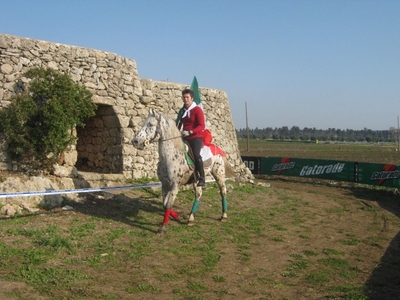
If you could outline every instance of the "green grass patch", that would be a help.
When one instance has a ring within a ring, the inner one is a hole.
[[[323,251],[324,254],[329,255],[344,255],[345,253],[344,251],[332,249],[333,248],[324,248]]]
[[[330,282],[332,280],[327,272],[326,272],[322,270],[318,270],[305,275],[305,278],[310,284],[315,285],[323,285]]]
[[[350,269],[350,265],[348,261],[343,259],[332,257],[328,257],[330,258],[323,258],[318,260],[318,262],[322,265],[338,270]]]

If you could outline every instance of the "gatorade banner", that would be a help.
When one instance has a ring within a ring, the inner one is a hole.
[[[292,176],[308,178],[316,178],[336,180],[347,181],[354,181],[354,163],[350,162],[342,161],[308,159],[301,159],[285,157],[281,158],[268,158],[266,157],[261,159],[261,174]]]
[[[400,186],[400,165],[390,164],[383,164],[361,163],[355,163],[356,167],[356,171],[357,181],[355,182],[361,183],[380,186],[399,188]]]
[[[285,157],[257,157],[243,156],[242,160],[253,174],[292,176],[307,178],[316,178],[340,181],[354,182],[364,184],[397,188],[400,188],[400,165],[390,164],[384,164],[364,163],[345,161],[310,159],[304,159]]]

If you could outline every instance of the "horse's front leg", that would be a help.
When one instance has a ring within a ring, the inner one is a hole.
[[[194,224],[195,214],[197,213],[199,204],[200,204],[200,199],[202,195],[202,189],[201,187],[197,187],[197,183],[193,183],[193,187],[195,192],[195,199],[189,216],[188,223],[189,226],[193,226]]]
[[[178,192],[178,184],[174,184],[169,188],[164,184],[162,184],[162,192],[163,200],[164,212],[164,216],[163,221],[158,231],[159,234],[164,234],[166,230],[167,226],[169,222],[169,218],[172,217],[174,219],[178,219],[179,215],[177,212],[172,209],[172,207]]]

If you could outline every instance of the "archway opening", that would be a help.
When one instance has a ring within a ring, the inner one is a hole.
[[[83,128],[77,128],[77,136],[78,138],[76,147],[77,151],[77,157],[76,168],[80,171],[102,173],[122,173],[123,168],[122,157],[122,132],[119,120],[112,106],[106,105],[99,105],[96,111],[96,115],[90,118],[85,121],[86,126]]]

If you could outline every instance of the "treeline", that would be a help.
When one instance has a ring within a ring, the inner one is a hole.
[[[261,129],[257,128],[248,130],[242,129],[236,130],[237,138],[246,139],[248,135],[250,139],[277,140],[311,141],[325,141],[348,142],[396,142],[398,138],[398,133],[396,128],[392,127],[388,130],[373,130],[365,128],[361,130],[356,130],[348,129],[344,130],[332,128],[326,129],[327,130],[306,127],[301,130],[298,126],[294,126],[289,129],[286,125],[280,128],[273,128],[269,127]]]

